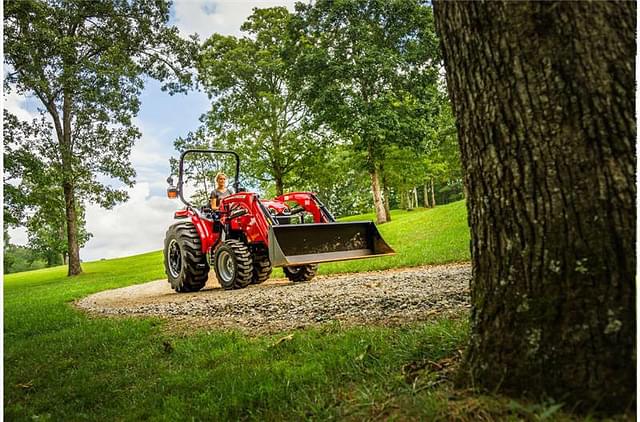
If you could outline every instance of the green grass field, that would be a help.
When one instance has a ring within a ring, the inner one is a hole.
[[[162,320],[151,318],[90,318],[68,303],[98,291],[164,278],[161,251],[136,256],[83,264],[84,275],[67,279],[64,266],[9,275],[4,278],[4,411],[5,420],[72,421],[93,420],[295,420],[370,419],[429,420],[458,414],[465,418],[509,414],[535,416],[547,408],[511,410],[503,403],[476,408],[477,398],[450,401],[451,389],[440,385],[436,374],[423,370],[415,380],[402,372],[405,365],[442,359],[456,354],[468,339],[466,318],[439,320],[392,329],[384,327],[342,327],[337,321],[316,328],[256,337],[233,331],[200,331],[181,334],[165,329]],[[322,273],[354,271],[467,260],[469,237],[464,204],[460,202],[432,209],[393,213],[393,222],[379,227],[384,236],[399,254],[395,257],[322,265]],[[293,333],[291,341],[277,342],[281,337]]]

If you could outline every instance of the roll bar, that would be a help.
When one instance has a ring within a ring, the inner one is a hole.
[[[206,154],[230,154],[234,156],[236,161],[236,166],[234,188],[235,192],[238,192],[239,186],[240,163],[240,159],[237,153],[233,151],[222,150],[200,149],[188,149],[183,152],[180,156],[179,163],[179,170],[177,186],[178,193],[181,200],[186,206],[193,207],[190,203],[184,199],[182,185],[183,187],[183,173],[184,159],[187,154],[199,153]]]

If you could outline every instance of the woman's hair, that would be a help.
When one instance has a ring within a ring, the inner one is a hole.
[[[221,172],[218,172],[215,177],[215,181],[217,182],[220,177],[225,177],[225,178],[227,177],[225,173]]]

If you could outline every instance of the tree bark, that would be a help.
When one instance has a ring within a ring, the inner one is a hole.
[[[405,192],[406,198],[407,210],[409,210],[413,209],[413,204],[412,197],[410,189],[407,189]]]
[[[273,174],[275,185],[276,192],[276,196],[283,195],[284,191],[283,181],[284,177],[282,169],[280,162],[276,159],[273,163],[273,168],[274,174]],[[279,152],[277,155],[279,156]]]
[[[431,201],[432,207],[435,207],[436,205],[435,191],[434,186],[434,182],[432,177],[430,180],[430,185],[432,199]]]
[[[282,176],[279,175],[275,177],[275,182],[276,196],[278,196],[283,195],[284,191],[283,184]]]
[[[380,164],[380,173],[382,174],[383,196],[385,216],[387,222],[391,222],[390,207],[389,201],[390,195],[390,190],[387,182],[386,173],[385,175],[383,164]]]
[[[636,336],[635,297],[636,258],[635,111],[636,2],[501,2],[435,3],[436,22],[442,40],[449,92],[457,119],[472,242],[471,338],[464,366],[465,376],[475,385],[512,394],[554,398],[582,408],[615,412],[635,407],[635,340]]]
[[[63,190],[65,201],[65,206],[67,229],[68,255],[68,276],[81,274],[82,270],[80,262],[78,238],[77,219],[76,205],[73,179],[71,121],[71,94],[65,90],[63,97],[63,113],[62,117],[63,123],[62,155],[63,175]]]
[[[66,217],[67,226],[68,258],[68,276],[78,275],[82,273],[79,254],[79,249],[77,233],[77,217],[75,205],[75,199],[72,185],[66,181],[63,185],[63,189],[65,201]]]
[[[381,191],[379,180],[378,168],[374,166],[373,170],[370,172],[372,191],[376,216],[376,220],[377,224],[382,224],[387,222]]]
[[[373,146],[369,142],[368,152],[369,172],[371,179],[371,185],[377,224],[382,224],[387,222],[382,196],[379,175],[379,169],[374,155]]]
[[[389,187],[385,185],[383,190],[384,208],[386,221],[389,222],[391,221],[390,208],[389,200],[390,192]]]
[[[424,204],[425,209],[426,208],[430,208],[429,200],[428,195],[428,189],[426,181],[425,184],[423,186]]]

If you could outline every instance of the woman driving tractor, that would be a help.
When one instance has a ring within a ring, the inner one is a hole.
[[[226,175],[222,172],[218,172],[215,178],[216,184],[216,188],[210,195],[210,205],[213,210],[219,210],[220,200],[232,194],[225,186],[226,179]]]

